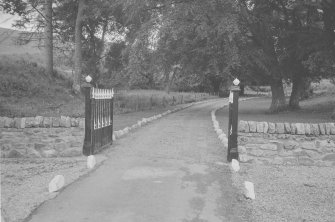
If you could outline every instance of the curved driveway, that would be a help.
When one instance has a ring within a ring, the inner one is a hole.
[[[98,169],[67,187],[54,199],[45,203],[34,212],[29,221],[36,222],[73,222],[77,221],[122,222],[188,222],[247,221],[247,213],[244,209],[240,194],[232,187],[229,168],[225,163],[226,151],[216,136],[212,125],[210,111],[227,103],[226,98],[204,102],[165,117],[129,134],[125,137],[115,141],[113,145],[106,153],[109,157]]]

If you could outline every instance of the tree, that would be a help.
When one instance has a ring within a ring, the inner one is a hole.
[[[78,9],[76,18],[75,29],[75,69],[73,81],[73,85],[72,87],[75,93],[79,93],[80,91],[80,81],[82,73],[82,28],[84,11],[86,7],[86,5],[85,0],[79,0],[78,3]]]
[[[45,28],[44,35],[45,33],[45,42],[46,62],[46,67],[47,75],[48,73],[51,77],[53,74],[53,26],[52,22],[53,18],[52,11],[52,0],[45,0],[44,7]]]
[[[247,50],[244,50],[248,56],[244,56],[244,59],[249,60],[248,63],[252,63],[262,71],[262,75],[266,77],[267,83],[271,86],[272,100],[269,110],[269,112],[278,112],[286,108],[286,101],[282,82],[284,77],[279,60],[278,59],[280,52],[279,44],[280,40],[279,36],[280,30],[280,22],[277,18],[277,14],[278,6],[276,1],[257,0],[251,1],[246,1],[242,0],[240,3],[240,9],[241,21],[244,27],[246,27],[245,36],[251,41],[246,41],[245,45],[247,45]],[[252,46],[248,46],[248,45],[252,44]]]
[[[137,29],[131,28],[131,36],[134,42],[140,39],[147,39],[153,37],[147,33],[155,34],[155,40],[145,46],[152,48],[152,54],[156,59],[151,61],[159,61],[159,69],[163,75],[164,88],[169,91],[171,85],[174,81],[178,82],[183,81],[193,87],[200,87],[204,82],[208,83],[216,81],[209,81],[212,77],[221,76],[215,80],[220,80],[218,89],[226,79],[232,78],[231,69],[239,64],[239,61],[236,48],[233,41],[234,37],[239,31],[234,1],[226,0],[212,1],[174,1],[171,0],[167,1],[148,1],[144,4],[140,1],[130,1],[125,7],[130,9],[130,22],[133,17],[144,19],[136,19],[142,23],[134,22],[133,27],[137,27]],[[185,81],[187,78],[195,81]]]

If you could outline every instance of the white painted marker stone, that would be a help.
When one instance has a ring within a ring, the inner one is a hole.
[[[64,186],[65,182],[64,176],[60,175],[58,175],[54,177],[49,184],[49,193],[55,192],[62,188]]]
[[[252,182],[246,181],[244,182],[245,190],[245,194],[244,194],[246,198],[254,200],[255,198],[254,184]]]
[[[236,159],[232,159],[231,166],[232,169],[236,172],[238,172],[240,170],[240,166],[238,161]]]
[[[96,160],[94,155],[90,155],[89,157],[88,155],[87,162],[87,168],[92,169],[94,168],[96,164]]]

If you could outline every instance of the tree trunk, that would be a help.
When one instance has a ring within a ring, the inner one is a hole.
[[[75,62],[75,70],[74,75],[72,89],[77,95],[80,91],[80,81],[82,73],[82,44],[81,40],[82,32],[82,26],[83,14],[85,7],[85,0],[79,0],[78,6],[78,10],[77,15],[75,27]]]
[[[291,109],[295,110],[300,108],[299,104],[303,88],[303,78],[298,74],[299,75],[294,75],[292,79],[292,91],[290,96],[289,107]]]
[[[275,113],[283,110],[286,108],[286,104],[284,91],[282,81],[283,80],[279,79],[277,80],[272,80],[271,83],[272,101],[269,111],[271,113]]]
[[[239,86],[240,87],[240,91],[239,95],[242,96],[244,96],[245,92],[245,85],[241,83]]]
[[[105,63],[106,57],[105,57],[108,52],[108,48],[106,47],[105,46],[105,37],[107,29],[108,24],[108,20],[104,21],[104,22],[102,34],[101,41],[101,46],[99,50],[99,68],[98,66],[99,72],[99,77],[101,77],[104,72],[105,67]]]
[[[169,76],[170,78],[170,73],[169,72],[165,74],[165,91],[168,95],[170,92],[170,80]]]
[[[302,91],[300,97],[301,100],[308,99],[311,95],[312,97],[313,91],[313,90],[311,86],[311,80],[307,78],[306,77],[303,81],[302,86]]]
[[[46,66],[46,73],[51,76],[53,75],[53,35],[52,16],[52,0],[45,0],[44,7],[45,26],[44,33],[45,52]]]

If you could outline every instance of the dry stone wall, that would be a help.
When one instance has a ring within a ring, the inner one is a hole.
[[[49,117],[37,116],[35,117],[11,118],[7,117],[0,117],[0,128],[15,128],[19,129],[30,128],[53,128],[62,127],[66,128],[75,127],[81,127],[83,128],[85,123],[85,119],[83,118],[72,118],[67,116],[53,117]]]
[[[268,164],[291,165],[305,165],[328,166],[335,166],[335,123],[321,123],[317,124],[299,123],[275,123],[248,121],[239,121],[239,127],[238,146],[241,162],[260,162]]]

